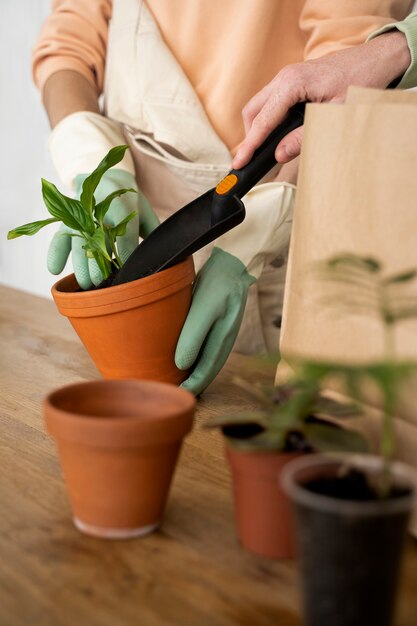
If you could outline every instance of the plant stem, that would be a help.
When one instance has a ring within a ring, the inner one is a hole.
[[[393,323],[389,322],[385,318],[384,329],[385,356],[386,360],[394,360],[395,356],[395,327]]]
[[[114,256],[114,262],[119,270],[122,266],[122,262],[118,254],[118,253],[115,240],[112,236],[108,236],[112,252]]]
[[[103,276],[103,280],[107,279],[110,275],[112,273],[111,264],[106,258],[99,253],[97,252],[98,253],[93,253],[98,266]]]
[[[383,460],[383,469],[380,488],[380,495],[383,499],[388,497],[391,489],[391,463],[394,452],[394,424],[396,400],[396,381],[390,381],[382,390],[384,397],[384,411],[382,424],[381,443],[381,453]],[[396,352],[395,339],[395,327],[394,320],[388,317],[386,310],[390,310],[389,303],[389,297],[386,291],[385,284],[380,282],[379,284],[381,307],[381,315],[384,327],[384,336],[385,362],[394,361]]]
[[[383,467],[379,490],[379,494],[381,498],[386,498],[389,496],[391,488],[391,463],[393,456],[394,449],[393,442],[394,433],[393,424],[394,416],[385,412],[383,418],[381,445],[381,455],[383,459]]]
[[[397,402],[397,380],[394,378],[381,387],[384,395],[384,408],[381,439],[381,447],[380,451],[384,464],[381,482],[381,497],[388,497],[391,489],[391,462],[394,456],[395,436],[394,422],[395,416],[395,410]],[[390,326],[386,326],[387,331]]]

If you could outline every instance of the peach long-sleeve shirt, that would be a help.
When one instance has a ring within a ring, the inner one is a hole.
[[[228,148],[233,152],[244,136],[241,111],[246,102],[287,64],[318,57],[330,52],[363,42],[372,31],[394,21],[402,19],[411,11],[413,0],[147,0],[147,4],[157,23],[166,43],[184,70],[200,99],[211,123]],[[52,0],[52,12],[44,25],[33,55],[33,71],[36,84],[42,89],[50,76],[57,71],[68,69],[78,71],[92,83],[100,94],[103,87],[108,26],[112,9],[112,0]]]

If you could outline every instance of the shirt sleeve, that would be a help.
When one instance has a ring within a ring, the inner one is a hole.
[[[365,42],[370,33],[395,21],[404,19],[412,9],[413,1],[407,0],[387,0],[383,2],[379,0],[331,0],[306,0],[305,4],[300,17],[300,28],[306,34],[307,40],[304,52],[305,60],[320,57],[328,53],[347,48]]]
[[[414,12],[407,17],[404,21],[389,24],[372,33],[368,39],[374,38],[382,34],[395,29],[405,34],[410,51],[411,57],[411,63],[409,67],[398,84],[396,88],[405,89],[411,88],[417,86],[417,12]]]
[[[44,23],[38,41],[34,47],[32,61],[33,79],[39,89],[43,90],[45,83],[52,74],[61,70],[75,70],[87,78],[100,94],[103,87],[108,25],[111,15],[112,0],[53,0],[51,13]]]

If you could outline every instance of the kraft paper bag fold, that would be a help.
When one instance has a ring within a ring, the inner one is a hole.
[[[357,87],[353,86],[349,88],[345,101],[346,104],[401,104],[399,105],[409,104],[417,106],[417,91],[385,90]]]
[[[417,93],[381,92],[375,90],[351,89],[347,104],[311,104],[307,106],[303,145],[287,276],[280,349],[282,359],[277,370],[277,383],[288,378],[294,358],[328,359],[349,362],[361,362],[383,358],[384,345],[382,327],[376,319],[325,305],[321,302],[323,294],[328,293],[328,285],[315,279],[312,269],[315,263],[336,254],[347,252],[374,257],[382,263],[387,274],[417,267]],[[398,457],[417,468],[417,379],[407,386],[396,423]],[[417,319],[399,323],[395,336],[398,359],[417,359]],[[374,430],[380,419],[379,411],[374,407],[367,418]],[[411,283],[410,288],[417,295],[416,285]]]

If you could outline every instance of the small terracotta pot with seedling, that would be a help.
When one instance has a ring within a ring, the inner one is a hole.
[[[317,372],[314,376],[305,376],[301,373],[287,384],[276,388],[268,388],[239,379],[234,380],[255,402],[258,409],[244,414],[223,415],[209,421],[207,427],[220,427],[225,437],[227,458],[232,472],[237,530],[240,541],[250,551],[265,557],[280,559],[290,559],[295,557],[294,530],[290,503],[278,479],[285,466],[296,458],[316,450],[350,450],[363,451],[367,449],[366,441],[356,432],[343,429],[330,422],[315,416],[349,417],[358,413],[357,407],[351,404],[341,404],[320,394],[321,373]]]
[[[394,419],[403,383],[417,373],[417,362],[401,362],[395,358],[394,330],[398,322],[417,316],[417,296],[408,292],[408,283],[417,276],[416,270],[385,276],[378,260],[343,254],[326,261],[321,269],[327,281],[336,288],[332,301],[353,312],[368,312],[381,321],[385,330],[386,355],[381,361],[358,364],[312,362],[304,364],[304,369],[311,377],[320,372],[323,384],[337,382],[339,389],[360,404],[375,403],[375,391],[382,409],[380,457],[348,455],[340,458],[313,455],[308,459],[297,460],[286,468],[283,477],[285,490],[294,502],[303,587],[305,626],[370,626],[391,626],[394,616],[396,592],[408,521],[416,500],[417,486],[415,472],[403,464],[393,461],[395,449]]]
[[[87,256],[95,260],[104,279],[102,287],[84,291],[80,290],[74,275],[63,278],[52,287],[52,294],[59,311],[68,318],[102,375],[107,378],[140,378],[180,384],[186,377],[188,372],[179,370],[175,365],[174,358],[176,345],[191,304],[193,282],[195,275],[192,257],[168,269],[141,279],[114,286],[105,286],[107,279],[123,265],[118,252],[117,238],[124,235],[129,221],[134,218],[136,212],[132,212],[116,225],[110,226],[105,223],[105,217],[112,201],[118,196],[136,191],[132,189],[121,189],[112,193],[100,202],[96,202],[94,194],[101,179],[106,171],[121,161],[128,146],[117,146],[111,150],[92,173],[84,180],[79,200],[65,196],[50,182],[42,179],[42,191],[45,204],[52,217],[15,228],[8,233],[9,240],[24,235],[33,235],[49,224],[59,222],[70,228],[74,236],[81,237],[84,241],[83,247]]]

